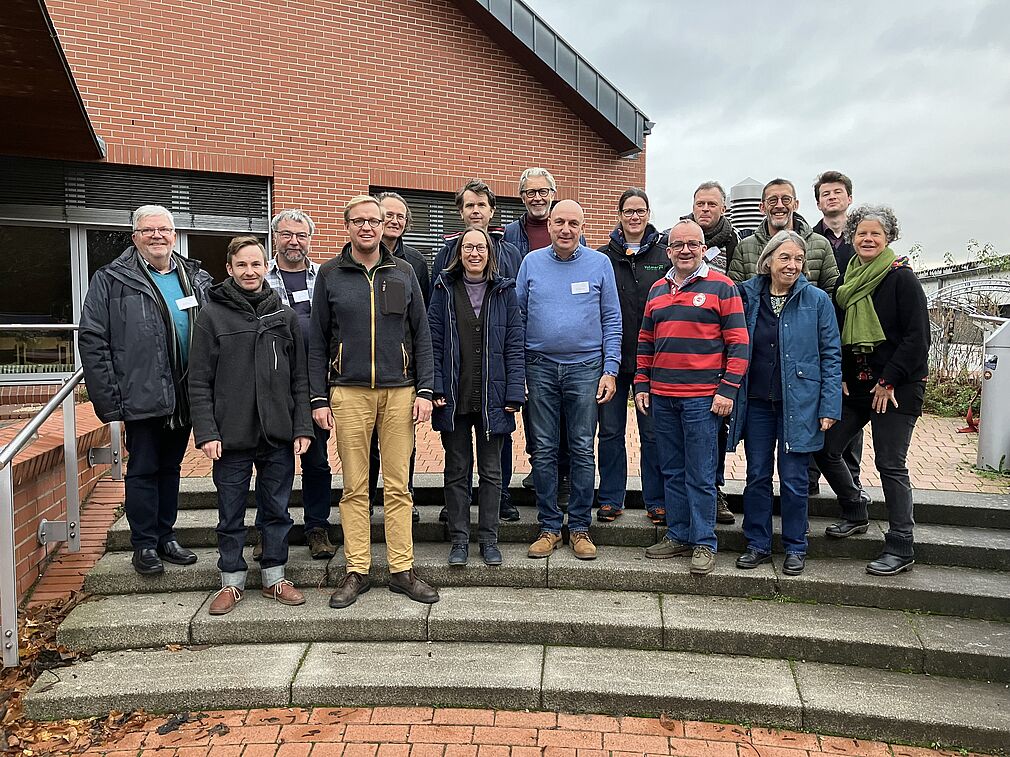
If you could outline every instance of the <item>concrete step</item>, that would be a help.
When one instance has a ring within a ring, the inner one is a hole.
[[[42,675],[25,698],[25,714],[32,719],[78,718],[141,707],[153,712],[254,707],[424,705],[648,715],[672,712],[686,719],[722,720],[853,735],[889,741],[944,744],[982,750],[1004,748],[1010,735],[1010,712],[1005,685],[824,664],[663,651],[450,642],[404,642],[393,645],[366,642],[261,645],[196,646],[179,650],[107,652],[69,668],[58,669]]]
[[[418,604],[378,587],[362,596],[353,606],[338,611],[328,608],[329,589],[308,588],[306,605],[287,608],[251,590],[228,616],[213,617],[208,614],[209,592],[106,596],[78,605],[59,628],[58,641],[65,647],[89,652],[163,646],[167,644],[226,644],[358,641],[450,641],[650,649],[824,662],[987,680],[1010,682],[1010,624],[846,606],[788,603],[777,601],[632,592],[597,592],[582,590],[493,588],[443,588],[440,602],[431,606]]]
[[[484,565],[475,553],[466,567],[447,566],[447,544],[419,543],[415,545],[415,568],[421,577],[439,587],[484,586],[578,589],[601,591],[639,591],[675,594],[745,597],[781,597],[792,600],[917,611],[994,620],[1010,620],[1010,573],[946,566],[917,565],[910,571],[890,578],[866,574],[864,561],[840,558],[810,559],[802,576],[780,576],[781,557],[754,570],[744,571],[734,568],[735,553],[718,553],[716,571],[705,577],[690,575],[686,559],[650,560],[639,547],[601,547],[596,561],[580,560],[565,546],[548,558],[535,561],[526,557],[526,544],[503,544],[504,565],[492,568]],[[168,564],[164,573],[156,576],[140,576],[132,569],[129,552],[111,552],[103,556],[85,579],[84,590],[97,594],[120,594],[177,591],[209,591],[220,587],[215,549],[200,548],[196,565],[182,567]],[[299,586],[333,586],[343,577],[345,563],[341,550],[331,561],[312,561],[304,549],[292,549],[286,575]],[[384,544],[375,544],[372,549],[372,581],[380,586],[389,581]],[[250,566],[248,586],[259,587],[259,574],[247,548],[245,557]]]
[[[1010,570],[1010,533],[995,529],[960,527],[925,524],[916,527],[916,562],[997,570]],[[873,521],[867,534],[840,539],[825,536],[825,529],[833,519],[810,517],[809,551],[810,557],[845,557],[870,561],[880,554],[887,522]],[[615,521],[603,524],[594,521],[591,531],[594,541],[601,546],[647,546],[656,542],[665,533],[665,529],[655,527],[641,510],[629,510]],[[180,542],[189,547],[214,547],[218,543],[215,531],[218,519],[216,509],[180,510],[175,526]],[[501,522],[499,530],[500,542],[530,544],[538,533],[535,507],[519,507],[522,519],[516,523]],[[448,538],[446,526],[438,520],[438,508],[423,507],[419,509],[421,521],[414,526],[414,542],[445,542]],[[746,544],[742,529],[742,515],[734,525],[718,525],[717,530],[721,550],[744,552]],[[108,545],[109,550],[127,550],[131,548],[129,525],[124,515],[109,530]],[[304,544],[302,508],[290,508],[291,517],[295,522],[290,535],[292,545]],[[382,507],[375,509],[371,526],[373,542],[382,542],[384,538]],[[331,539],[337,544],[342,542],[339,507],[332,512]],[[249,509],[246,516],[248,527],[247,543],[252,544],[257,539],[253,525],[255,512]],[[780,520],[774,519],[774,550],[782,552]],[[471,508],[471,539],[476,539],[477,508]]]
[[[1010,530],[1010,495],[916,489],[914,493],[915,503],[915,517],[917,524],[934,523],[940,525],[947,525]],[[210,477],[182,479],[180,490],[180,509],[216,508],[216,493]],[[443,481],[441,474],[415,474],[414,502],[421,507],[440,507],[444,504]],[[836,518],[839,513],[836,499],[828,486],[822,480],[820,493],[809,498],[810,516]],[[523,475],[516,472],[513,476],[510,491],[516,505],[535,506],[535,498],[532,491],[521,486]],[[729,498],[730,506],[735,512],[742,512],[743,481],[731,480],[722,488]],[[629,477],[626,504],[631,509],[643,509],[640,477]],[[874,501],[870,509],[870,517],[879,521],[887,518],[881,487],[870,487],[866,489]],[[302,496],[300,477],[296,476],[291,499],[291,506],[301,506]],[[342,476],[334,475],[332,502],[336,506],[342,492]]]

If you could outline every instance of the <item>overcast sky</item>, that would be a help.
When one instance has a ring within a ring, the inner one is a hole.
[[[647,186],[656,222],[666,225],[690,208],[692,189],[703,180],[716,178],[728,189],[749,175],[762,182],[779,175],[796,182],[803,215],[812,223],[820,218],[812,194],[813,179],[823,170],[838,169],[853,179],[854,201],[890,204],[903,224],[898,250],[922,244],[921,262],[939,263],[947,251],[964,261],[968,239],[992,243],[1001,253],[1010,253],[1010,8],[1008,0],[845,0],[825,1],[681,0],[525,0],[537,13],[657,124],[647,143]]]

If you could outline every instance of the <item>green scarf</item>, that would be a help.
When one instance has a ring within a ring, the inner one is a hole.
[[[885,341],[885,336],[874,308],[871,297],[874,291],[891,269],[897,255],[887,246],[882,252],[870,261],[864,262],[857,254],[852,257],[846,269],[844,283],[835,292],[836,302],[845,312],[841,336],[842,345],[849,346],[855,353],[868,353],[873,351],[877,345]]]

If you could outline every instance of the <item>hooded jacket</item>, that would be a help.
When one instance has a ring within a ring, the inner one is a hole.
[[[169,329],[174,330],[165,316],[165,304],[155,285],[141,267],[147,263],[132,245],[116,259],[96,272],[91,281],[82,309],[79,332],[79,346],[89,397],[99,418],[104,422],[140,420],[168,416],[177,427],[189,424],[189,409],[185,370],[173,357],[169,341]],[[191,335],[198,308],[205,304],[212,279],[197,262],[173,253],[184,294],[195,296],[199,307],[190,310]]]
[[[801,453],[817,451],[823,447],[824,433],[820,429],[820,418],[840,419],[842,398],[841,385],[841,348],[837,320],[830,296],[814,287],[802,274],[793,286],[778,319],[778,366],[781,373],[783,442],[787,451]],[[762,295],[768,288],[769,276],[759,275],[739,285],[749,335],[753,339]],[[752,372],[762,368],[751,362],[734,405],[729,428],[729,449],[733,449],[745,435],[749,384]]]
[[[515,415],[505,412],[505,406],[521,407],[525,400],[525,359],[522,322],[513,279],[497,276],[489,282],[485,304],[482,355],[485,361],[482,372],[484,384],[481,391],[483,427],[485,434],[508,434],[515,430]],[[429,317],[435,361],[434,378],[435,396],[445,398],[446,406],[433,408],[432,425],[436,431],[453,431],[460,376],[459,340],[455,304],[457,274],[442,271],[435,281]]]
[[[296,437],[314,437],[313,424],[309,407],[306,356],[296,313],[281,302],[276,292],[264,281],[265,298],[255,306],[238,289],[231,278],[209,289],[209,301],[196,322],[189,380],[195,442],[198,447],[209,441],[221,441],[223,450],[245,450],[257,448],[261,440],[273,446],[289,445]]]
[[[328,386],[354,386],[374,388],[415,387],[418,397],[432,399],[432,358],[430,333],[420,285],[409,263],[394,256],[383,244],[379,263],[370,271],[353,259],[349,242],[338,256],[321,265],[315,284],[312,305],[309,363],[310,398],[313,409],[328,407]]]
[[[609,258],[613,266],[622,316],[621,373],[634,373],[636,369],[639,334],[649,293],[653,285],[664,278],[671,265],[667,252],[668,238],[665,233],[661,233],[651,224],[647,224],[639,250],[633,255],[627,254],[622,227],[618,226],[611,233],[609,243],[597,249]]]
[[[839,275],[839,271],[832,247],[826,238],[814,232],[802,216],[794,212],[793,219],[793,230],[805,240],[807,247],[805,260],[806,276],[811,283],[830,294],[834,291]],[[727,271],[729,278],[739,285],[757,275],[757,263],[761,253],[772,236],[768,234],[767,221],[762,221],[753,234],[743,239],[738,246]]]

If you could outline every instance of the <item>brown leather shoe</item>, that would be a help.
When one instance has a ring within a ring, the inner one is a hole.
[[[329,559],[335,556],[336,550],[335,546],[329,541],[327,530],[321,527],[309,529],[306,535],[307,542],[312,559]]]
[[[243,596],[243,591],[233,586],[225,586],[216,592],[208,610],[209,615],[224,615],[232,611],[238,602],[242,600]]]
[[[537,539],[528,549],[528,557],[533,558],[547,558],[560,545],[562,540],[560,535],[547,532],[541,532]]]
[[[570,536],[570,545],[578,559],[587,560],[595,559],[597,556],[597,549],[590,536],[587,532],[573,532]]]
[[[305,600],[304,594],[296,588],[290,580],[282,579],[270,587],[266,587],[262,588],[261,592],[264,597],[275,599],[281,604],[295,606],[304,604]]]
[[[330,597],[329,606],[335,609],[341,609],[349,606],[354,603],[359,595],[368,591],[371,586],[368,576],[353,572],[347,572],[337,589]]]
[[[420,579],[412,569],[406,571],[391,573],[389,587],[392,592],[404,594],[413,600],[421,603],[430,604],[438,602],[440,598],[437,589]]]

